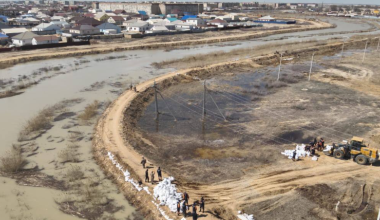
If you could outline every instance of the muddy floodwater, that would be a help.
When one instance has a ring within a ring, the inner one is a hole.
[[[99,114],[105,108],[106,104],[119,96],[131,83],[135,84],[173,70],[169,69],[156,70],[150,65],[154,62],[180,58],[185,56],[218,51],[227,51],[266,44],[268,40],[276,39],[283,43],[316,39],[322,40],[338,36],[332,34],[344,31],[365,30],[369,28],[369,24],[359,24],[340,19],[331,19],[331,22],[338,24],[337,28],[333,29],[284,34],[248,41],[195,46],[191,49],[130,51],[73,58],[56,59],[26,63],[0,70],[0,91],[4,91],[20,85],[27,87],[18,95],[0,99],[0,122],[1,130],[0,137],[1,143],[0,154],[4,154],[14,144],[19,144],[18,137],[26,122],[35,116],[44,108],[65,100],[78,100],[65,109],[66,113],[52,121],[53,127],[35,139],[21,144],[34,149],[28,155],[28,168],[38,167],[43,173],[54,176],[60,181],[65,181],[67,165],[58,162],[59,153],[69,144],[73,134],[81,134],[74,144],[79,146],[77,152],[81,159],[79,164],[91,179],[101,182],[101,191],[106,194],[115,206],[109,207],[110,215],[119,219],[129,216],[136,215],[135,210],[125,199],[112,182],[106,179],[92,158],[91,149],[92,130],[94,122],[83,124],[78,121],[78,115],[82,113],[85,107],[96,100],[100,102],[103,107],[99,109]],[[228,144],[217,142],[224,137],[229,137],[234,140],[235,135],[241,135],[240,129],[248,129],[238,124],[243,121],[255,124],[255,119],[252,115],[254,109],[259,107],[255,102],[249,103],[250,107],[226,101],[224,95],[236,100],[253,100],[272,93],[266,90],[266,84],[255,85],[255,82],[269,76],[275,77],[275,69],[268,69],[266,73],[259,71],[208,80],[207,85],[213,98],[224,113],[222,117],[208,95],[207,100],[207,123],[202,125],[199,114],[192,114],[193,109],[199,112],[202,99],[202,82],[197,82],[187,85],[191,93],[184,93],[180,90],[176,91],[181,98],[177,100],[175,96],[164,94],[169,97],[167,100],[178,118],[178,123],[172,123],[172,117],[164,105],[160,104],[165,114],[161,114],[157,125],[154,120],[153,107],[149,106],[139,125],[147,131],[158,131],[170,135],[185,133],[196,139],[217,141],[213,144]],[[14,180],[7,178],[0,178],[0,207],[1,219],[25,219],[25,217],[37,219],[79,219],[73,215],[64,214],[60,211],[59,202],[66,199],[67,195],[58,189],[25,187],[16,184]],[[204,164],[205,155],[211,152],[224,158],[223,153],[205,147],[195,152],[191,151],[188,158],[200,158],[200,163]],[[286,136],[267,137],[263,134],[257,134],[245,137],[250,143],[259,137],[263,140],[277,140]],[[240,154],[244,153],[235,149],[234,158],[244,164],[248,159]],[[174,104],[171,98],[192,109],[182,108]],[[224,84],[230,93],[225,93],[219,88],[213,88]],[[225,127],[223,117],[226,117],[229,125]],[[315,36],[316,34],[330,33],[333,35]],[[288,85],[287,90],[297,88]],[[257,94],[249,90],[254,87]],[[242,175],[236,172],[232,177]],[[73,210],[65,210],[68,214]],[[238,109],[238,113],[231,113]],[[353,34],[344,34],[345,37]]]

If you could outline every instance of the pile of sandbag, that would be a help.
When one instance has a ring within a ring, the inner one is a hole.
[[[243,213],[240,211],[239,210],[237,217],[242,220],[254,220],[254,219],[253,215],[248,215],[250,214]]]
[[[130,173],[126,169],[124,172],[124,169],[121,164],[120,165],[114,157],[114,155],[110,152],[108,152],[108,157],[116,167],[117,168],[123,173],[126,182],[129,182],[139,191],[143,190],[143,188],[139,186],[139,184],[135,180],[130,177]]]
[[[177,210],[177,202],[182,199],[182,193],[178,193],[174,183],[173,185],[172,182],[175,179],[172,177],[167,178],[163,179],[163,181],[159,182],[157,186],[154,187],[154,191],[153,194],[154,198],[155,198],[160,201],[160,205],[165,205],[169,207],[169,208],[172,212],[176,212]]]
[[[310,156],[310,152],[305,150],[306,145],[302,144],[303,145],[297,145],[295,150],[285,150],[285,151],[280,154],[282,154],[286,156],[290,159],[292,159],[293,157],[293,152],[296,151],[296,157],[295,159],[299,160],[298,159],[298,158],[303,157]]]

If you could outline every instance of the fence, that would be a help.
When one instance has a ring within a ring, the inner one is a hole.
[[[53,48],[62,47],[73,46],[84,45],[88,45],[91,43],[88,41],[83,41],[81,42],[73,42],[63,43],[53,44],[35,45],[30,45],[18,47],[8,48],[0,48],[0,53],[7,52],[16,51],[27,50],[40,49]]]

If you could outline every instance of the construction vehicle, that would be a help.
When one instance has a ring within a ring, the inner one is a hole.
[[[364,139],[359,137],[353,137],[349,143],[348,142],[340,144],[335,144],[330,148],[328,148],[323,151],[325,155],[332,156],[338,159],[350,158],[354,160],[356,162],[361,165],[365,165],[368,163],[375,163],[379,158],[379,154],[377,149],[371,148],[370,148],[364,144]]]

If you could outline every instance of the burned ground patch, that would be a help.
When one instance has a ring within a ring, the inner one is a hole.
[[[159,99],[158,104],[160,113],[156,121],[155,104],[151,97],[139,120],[138,124],[142,137],[149,140],[155,147],[147,145],[142,141],[133,142],[134,147],[148,157],[153,159],[171,173],[192,182],[206,183],[217,182],[222,180],[238,178],[248,173],[258,171],[257,167],[270,166],[283,163],[286,159],[281,156],[280,151],[292,147],[296,144],[307,143],[316,138],[322,137],[328,142],[339,142],[352,136],[365,134],[371,129],[368,125],[378,120],[379,111],[376,107],[378,100],[350,89],[328,83],[316,81],[308,81],[304,73],[294,72],[293,69],[304,70],[307,64],[285,65],[279,81],[276,81],[277,69],[271,67],[251,72],[235,74],[222,74],[207,80],[206,107],[205,120],[202,120],[203,102],[203,83],[195,81],[169,87],[162,92],[166,101]],[[177,118],[175,122],[173,115]]]

